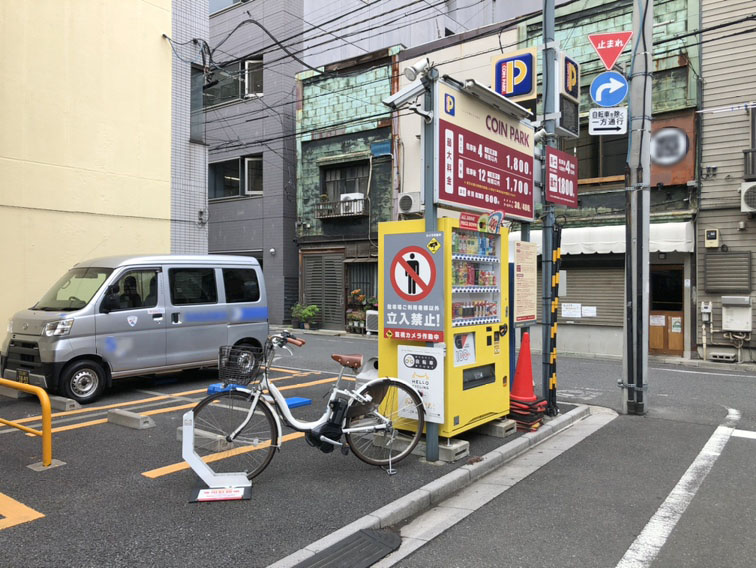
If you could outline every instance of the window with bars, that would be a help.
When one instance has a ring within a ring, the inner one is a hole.
[[[579,139],[565,139],[563,143],[563,151],[578,157],[578,179],[585,179],[624,175],[627,157],[628,141],[627,136],[595,136],[589,134],[587,124],[582,124],[580,130]]]
[[[368,187],[369,167],[368,162],[361,162],[357,163],[343,164],[336,166],[323,168],[322,177],[322,193],[328,196],[328,201],[339,201],[342,195],[347,194],[360,193],[366,196]]]

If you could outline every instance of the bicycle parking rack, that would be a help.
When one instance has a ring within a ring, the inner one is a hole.
[[[16,428],[34,436],[38,436],[42,438],[42,458],[41,467],[37,464],[33,464],[29,467],[36,470],[46,469],[52,466],[64,465],[57,460],[53,465],[52,454],[51,407],[49,396],[43,388],[18,382],[0,378],[0,386],[22,391],[37,396],[41,405],[42,421],[42,431],[33,429],[13,421],[7,420],[0,418],[0,424]]]
[[[250,499],[251,482],[243,472],[221,473],[214,472],[201,458],[194,450],[194,417],[193,410],[189,410],[183,416],[182,443],[182,457],[209,488],[200,490],[194,500],[199,501],[210,501]]]

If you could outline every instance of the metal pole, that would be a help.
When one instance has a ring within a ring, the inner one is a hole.
[[[425,218],[426,232],[435,232],[437,228],[437,207],[434,201],[435,193],[435,120],[425,120],[423,127],[424,157],[424,184]],[[437,461],[439,457],[439,423],[426,422],[426,460],[430,462]],[[424,96],[424,111],[434,113],[436,83],[438,76],[438,70],[431,66],[422,79],[426,89]],[[428,344],[429,348],[433,346],[432,342]]]
[[[544,189],[543,198],[542,265],[542,397],[546,398],[549,390],[550,370],[550,352],[549,347],[552,330],[551,305],[551,288],[553,247],[552,236],[554,221],[554,208],[552,204],[546,202],[545,196],[546,176],[544,171],[542,177]],[[545,145],[556,148],[557,146],[555,114],[558,110],[556,97],[557,81],[557,57],[554,45],[555,33],[555,0],[544,0],[543,28],[544,34],[543,67],[543,86]],[[544,158],[543,165],[547,164]]]
[[[653,26],[653,0],[634,3],[633,18],[634,42],[634,62],[631,69],[630,106],[630,134],[629,181],[627,189],[626,210],[626,281],[625,362],[622,404],[622,410],[629,414],[645,414],[648,369],[649,257],[650,195],[650,137],[652,106],[652,82],[651,75],[653,48],[652,40]]]

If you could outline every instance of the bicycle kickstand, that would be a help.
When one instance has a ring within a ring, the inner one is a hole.
[[[390,450],[389,452],[389,462],[387,470],[386,468],[385,470],[388,475],[391,476],[395,475],[397,472],[397,470],[393,468],[392,463],[392,456]]]

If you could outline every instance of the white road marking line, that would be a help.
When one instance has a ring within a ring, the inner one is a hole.
[[[740,412],[734,409],[728,409],[728,414],[724,424],[717,428],[669,495],[632,544],[618,564],[616,568],[644,568],[650,566],[667,540],[672,531],[692,500],[735,430],[733,426],[740,419]]]
[[[697,371],[677,369],[663,368],[649,368],[649,370],[671,372],[693,374],[701,374],[713,376],[739,377],[742,378],[750,378],[754,379],[756,376],[752,375],[743,374],[725,373],[718,373],[703,371]]]
[[[756,439],[756,432],[744,430],[737,429],[732,432],[732,436],[735,437],[751,439]]]

